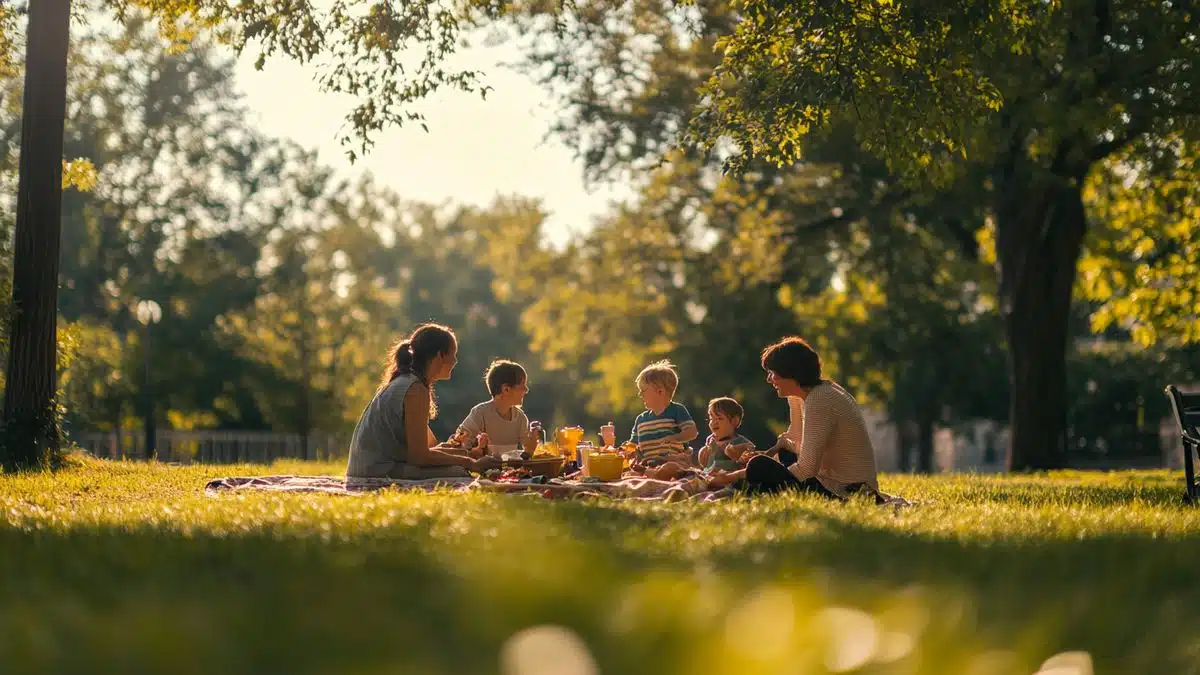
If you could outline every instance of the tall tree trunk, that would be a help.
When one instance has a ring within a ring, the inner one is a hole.
[[[57,290],[61,223],[62,169],[70,8],[70,0],[39,0],[29,3],[29,13],[13,270],[12,298],[14,311],[10,326],[10,344],[4,401],[4,426],[0,460],[6,470],[44,466],[56,459],[60,445],[56,414],[56,336]]]
[[[934,442],[935,426],[932,419],[923,419],[918,422],[917,442],[917,457],[918,461],[917,472],[923,474],[932,474],[934,470]]]
[[[1000,183],[997,210],[997,250],[1001,271],[1001,293],[1010,357],[1010,444],[1008,450],[1008,469],[1016,471],[1053,469],[1066,466],[1065,376],[1070,306],[1086,225],[1081,189],[1082,174],[1075,178],[1023,178],[1021,167],[1012,167]]]

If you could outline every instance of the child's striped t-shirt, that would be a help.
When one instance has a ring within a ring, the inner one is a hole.
[[[689,428],[695,428],[695,423],[686,407],[677,402],[672,402],[658,415],[649,410],[642,411],[635,420],[630,439],[638,448],[637,456],[640,461],[660,460],[670,455],[684,452],[684,444],[676,439],[667,439]]]

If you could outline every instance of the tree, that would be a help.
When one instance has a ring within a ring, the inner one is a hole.
[[[265,372],[239,345],[228,341],[221,322],[256,302],[262,280],[256,269],[271,231],[289,226],[284,217],[294,213],[306,170],[313,170],[313,159],[293,146],[264,138],[247,124],[233,81],[230,61],[217,55],[210,40],[195,39],[187,50],[172,49],[144,22],[132,18],[123,25],[83,30],[75,39],[69,67],[67,154],[90,156],[101,169],[90,192],[65,194],[63,199],[60,316],[67,324],[104,324],[116,331],[127,351],[146,347],[132,311],[139,299],[156,299],[163,307],[163,321],[155,327],[150,373],[158,402],[142,414],[180,419],[204,416],[214,424],[253,428],[265,424],[254,395]],[[6,140],[8,153],[0,159],[3,176],[18,153],[11,140],[18,137],[18,109],[0,112],[0,139]],[[128,398],[128,387],[143,379],[126,376],[111,395]],[[126,364],[128,374],[144,370],[141,358]],[[104,348],[103,342],[80,340],[80,349]],[[21,91],[15,82],[0,92]]]
[[[446,69],[441,61],[458,46],[460,23],[473,13],[494,14],[501,8],[490,1],[443,5],[439,0],[424,0],[396,4],[354,0],[341,0],[323,11],[306,2],[280,9],[273,3],[245,3],[222,0],[107,0],[106,5],[117,10],[122,19],[139,10],[147,10],[171,37],[186,42],[200,29],[218,29],[225,40],[239,49],[257,41],[261,46],[259,63],[275,51],[309,63],[320,55],[331,57],[320,78],[326,89],[360,94],[360,103],[350,116],[359,151],[369,147],[370,134],[386,125],[421,120],[407,105],[444,85],[471,90],[477,83],[477,73]],[[55,333],[61,200],[63,131],[66,101],[66,66],[69,43],[70,0],[39,0],[29,5],[26,80],[13,283],[14,312],[10,324],[10,346],[0,464],[10,469],[43,465],[55,457],[60,439],[55,420]],[[12,46],[12,24],[8,10],[0,14],[0,50]],[[415,42],[425,51],[414,69],[400,57]],[[11,50],[0,53],[0,67],[11,61]]]
[[[0,463],[6,471],[45,466],[55,458],[59,447],[56,403],[56,304],[62,183],[62,169],[70,0],[41,0],[30,7],[24,97],[12,291],[13,299],[4,403],[4,437],[0,445]]]
[[[844,118],[804,140],[804,158],[780,168],[752,159],[738,178],[727,177],[720,192],[711,191],[717,179],[687,182],[688,162],[712,166],[714,158],[691,146],[672,154],[700,97],[698,90],[720,62],[716,42],[733,31],[738,19],[729,3],[711,0],[683,5],[670,1],[591,0],[574,4],[576,11],[559,23],[546,22],[541,3],[531,3],[518,18],[525,33],[533,36],[527,70],[560,96],[565,109],[556,129],[585,158],[592,179],[628,172],[672,187],[646,191],[638,210],[659,213],[677,207],[688,211],[680,217],[718,228],[715,247],[726,252],[716,269],[723,270],[702,301],[719,307],[721,294],[735,295],[744,308],[757,296],[778,310],[780,303],[795,314],[794,322],[754,323],[761,331],[745,333],[749,344],[763,343],[797,329],[819,343],[831,371],[866,401],[884,409],[903,430],[914,424],[920,431],[919,465],[931,468],[933,426],[976,416],[1000,416],[993,398],[1008,389],[994,377],[1002,344],[994,315],[993,291],[975,237],[987,214],[981,197],[953,185],[950,189],[908,185],[856,142],[853,118]],[[758,377],[756,360],[730,374],[746,383]],[[713,234],[699,227],[689,235],[702,241]],[[687,368],[705,371],[708,359],[688,363]],[[738,219],[722,218],[724,209],[744,216]],[[726,203],[713,194],[740,194]],[[715,199],[720,204],[714,217],[709,207]]]
[[[797,3],[768,0],[744,2],[735,32],[721,42],[722,62],[704,89],[706,99],[691,128],[701,146],[711,148],[725,138],[737,149],[731,167],[752,156],[786,164],[796,159],[806,136],[840,115],[852,116],[863,141],[915,181],[949,182],[975,170],[984,177],[996,230],[1000,299],[1010,352],[1011,404],[1010,469],[1041,469],[1062,466],[1065,460],[1065,370],[1070,302],[1088,224],[1082,187],[1101,161],[1128,147],[1151,154],[1194,139],[1200,78],[1194,66],[1200,54],[1192,10],[1175,4],[1131,0],[1119,2],[1019,2],[998,10],[968,3]]]

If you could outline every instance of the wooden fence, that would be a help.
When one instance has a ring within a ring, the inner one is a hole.
[[[306,436],[301,434],[254,431],[176,430],[165,430],[156,432],[156,455],[159,461],[182,463],[267,463],[280,458],[327,460],[345,456],[349,439],[347,435],[324,432],[312,432]],[[140,430],[127,430],[120,432],[85,432],[72,434],[70,440],[96,457],[115,459],[141,459],[145,457],[145,433]]]

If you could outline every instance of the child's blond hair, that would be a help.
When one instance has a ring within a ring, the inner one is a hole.
[[[669,396],[673,397],[680,381],[674,365],[668,360],[664,359],[650,364],[641,371],[634,381],[639,387],[643,384],[660,386],[666,390]]]

